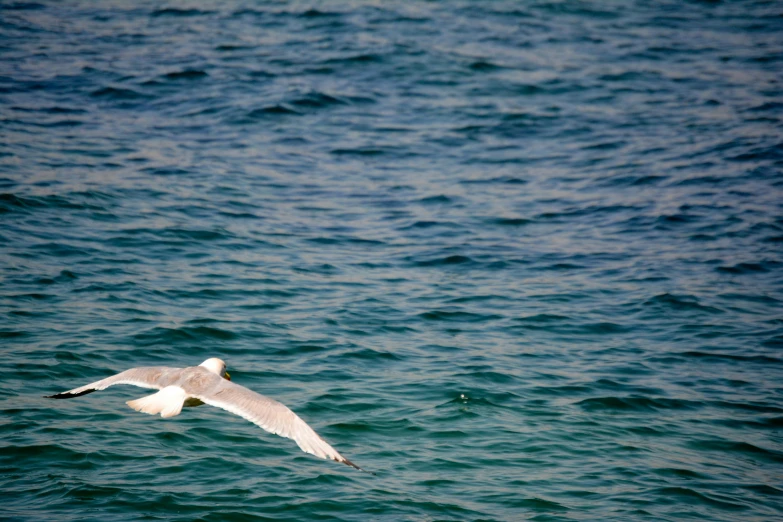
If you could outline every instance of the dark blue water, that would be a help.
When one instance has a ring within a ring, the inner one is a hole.
[[[0,385],[0,519],[25,521],[438,520],[780,520],[783,513],[783,8],[779,2],[272,2],[66,2],[3,3],[0,12]],[[215,408],[200,407],[168,420],[138,414],[123,404],[148,392],[121,386],[67,402],[41,398],[140,365],[192,366],[213,355],[226,360],[234,381],[285,402],[349,459],[377,473],[376,478],[302,453],[295,445]]]

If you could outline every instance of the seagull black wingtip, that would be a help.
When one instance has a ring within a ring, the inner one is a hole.
[[[362,468],[356,465],[349,460],[342,458],[345,459],[341,461],[336,459],[335,460],[335,461],[344,463],[345,464],[365,473],[372,474],[370,475],[376,476],[376,473],[369,471],[365,470]]]
[[[91,390],[86,390],[82,392],[73,394],[65,392],[66,393],[59,393],[54,395],[48,396],[44,396],[44,398],[59,399],[66,399],[78,397],[97,391],[93,389],[89,389]]]

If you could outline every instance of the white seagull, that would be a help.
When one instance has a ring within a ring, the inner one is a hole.
[[[294,440],[303,451],[324,459],[330,459],[365,471],[341,455],[325,441],[297,415],[283,404],[230,381],[225,362],[217,358],[209,358],[197,367],[178,368],[164,367],[143,367],[133,368],[96,382],[61,393],[45,397],[56,399],[74,398],[118,384],[128,384],[160,391],[151,395],[127,402],[130,407],[138,411],[167,418],[179,415],[183,408],[207,404],[218,407],[240,416],[269,432]]]

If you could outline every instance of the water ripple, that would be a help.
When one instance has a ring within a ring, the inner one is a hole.
[[[783,370],[781,168],[780,10],[770,2],[476,2],[374,3],[362,1],[186,4],[58,2],[46,1],[1,4],[0,143],[0,303],[5,321],[0,329],[5,366],[0,394],[0,485],[7,498],[0,518],[19,520],[607,520],[777,520],[783,507],[780,483]],[[41,397],[138,365],[192,365],[209,356],[226,358],[235,381],[285,402],[350,459],[377,473],[374,478],[307,456],[293,444],[214,408],[191,409],[168,421],[135,414],[123,404],[148,392],[122,386],[56,405]]]

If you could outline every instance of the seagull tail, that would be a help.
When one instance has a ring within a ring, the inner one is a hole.
[[[185,391],[181,388],[177,386],[168,386],[156,393],[142,398],[126,402],[126,404],[137,411],[154,415],[159,414],[164,418],[168,418],[180,414],[186,397]]]

